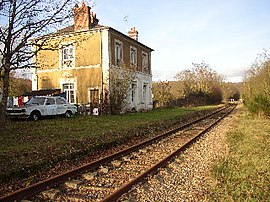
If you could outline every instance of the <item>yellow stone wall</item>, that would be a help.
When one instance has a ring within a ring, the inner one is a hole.
[[[101,89],[102,80],[101,57],[101,38],[100,32],[88,32],[87,34],[83,33],[79,34],[68,35],[60,37],[56,37],[51,40],[51,44],[56,47],[60,47],[60,44],[71,43],[75,43],[75,68],[63,69],[59,67],[59,56],[60,52],[58,48],[55,50],[44,50],[39,52],[37,56],[37,64],[38,68],[37,72],[38,80],[38,90],[45,89],[60,88],[61,90],[60,80],[63,79],[67,80],[72,79],[76,80],[76,97],[77,103],[89,103],[88,92],[89,88],[97,88]]]
[[[54,69],[59,68],[59,47],[63,44],[74,43],[76,48],[75,49],[75,66],[77,67],[93,65],[100,64],[101,62],[101,36],[100,32],[88,32],[87,34],[65,35],[61,37],[54,37],[49,43],[52,45],[45,47],[54,50],[42,50],[38,52],[37,59],[37,65],[40,70],[50,69]]]
[[[55,47],[55,50],[44,50],[39,52],[37,56],[37,90],[46,89],[51,89],[58,88],[62,89],[61,82],[66,81],[75,82],[76,103],[89,103],[89,89],[99,89],[100,94],[102,90],[102,75],[102,62],[101,49],[102,44],[101,40],[102,35],[100,30],[90,30],[92,31],[87,31],[65,34],[57,36],[53,36],[50,42],[51,46]],[[137,48],[137,66],[136,71],[142,71],[142,51],[143,51],[149,54],[149,69],[147,73],[151,75],[151,50],[137,42],[112,29],[109,31],[108,50],[108,66],[115,65],[115,40],[120,40],[123,44],[123,61],[126,66],[130,68],[130,46]],[[73,43],[75,47],[75,67],[63,69],[60,64],[61,57],[59,57],[61,44],[64,45]],[[105,51],[106,53],[106,48],[103,47]]]

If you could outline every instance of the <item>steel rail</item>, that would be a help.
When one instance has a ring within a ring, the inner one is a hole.
[[[231,112],[236,107],[233,107],[233,108],[208,127],[199,133],[197,135],[182,146],[168,156],[163,159],[159,162],[143,173],[141,174],[131,181],[127,183],[101,201],[104,202],[112,202],[117,200],[123,194],[129,191],[132,187],[134,185],[138,183],[144,179],[147,175],[156,173],[157,172],[159,168],[164,167],[174,158],[181,152],[185,151],[188,148],[194,143],[203,135],[207,132],[209,131]]]
[[[7,201],[22,200],[28,198],[37,194],[51,187],[59,184],[71,178],[73,178],[84,172],[94,169],[101,165],[109,162],[120,157],[129,153],[139,148],[159,140],[191,125],[214,115],[226,109],[228,107],[222,107],[215,110],[215,111],[197,119],[193,121],[186,123],[179,127],[168,131],[163,133],[162,134],[150,139],[134,145],[128,148],[107,156],[98,160],[91,162],[74,169],[55,176],[44,180],[13,192],[4,196],[0,197],[0,201]]]

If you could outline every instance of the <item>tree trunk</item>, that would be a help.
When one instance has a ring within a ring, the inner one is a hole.
[[[0,111],[0,126],[1,130],[6,128],[6,121],[5,108],[3,103],[2,102],[1,100]]]
[[[6,119],[7,121],[6,112],[7,102],[9,91],[9,76],[10,72],[9,68],[5,68],[3,78],[3,88],[2,99],[0,103],[0,127],[1,129],[5,129],[6,125]]]

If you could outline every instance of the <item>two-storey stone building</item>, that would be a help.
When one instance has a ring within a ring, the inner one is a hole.
[[[132,28],[127,35],[120,32],[110,27],[99,25],[95,14],[91,12],[90,7],[82,3],[80,8],[77,4],[74,9],[74,25],[60,30],[56,33],[49,35],[50,39],[50,45],[55,48],[39,51],[36,57],[37,68],[33,69],[32,86],[32,90],[59,89],[66,94],[67,100],[71,103],[99,103],[104,100],[105,90],[108,91],[110,96],[109,78],[111,69],[121,69],[124,67],[132,71],[135,75],[130,84],[129,92],[127,92],[127,110],[133,109],[137,110],[149,110],[153,108],[152,99],[152,85],[151,62],[151,55],[152,49],[143,44],[138,41],[138,33],[135,28]]]

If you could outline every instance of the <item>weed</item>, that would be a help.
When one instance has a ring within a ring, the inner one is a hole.
[[[270,201],[270,195],[269,189],[270,185],[270,171],[269,167],[270,163],[270,141],[269,136],[270,124],[270,120],[262,117],[253,117],[244,110],[241,114],[240,119],[235,129],[229,133],[227,138],[230,149],[229,155],[224,158],[219,164],[214,167],[213,172],[214,178],[218,181],[217,185],[213,190],[212,200],[225,201]]]

